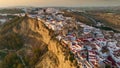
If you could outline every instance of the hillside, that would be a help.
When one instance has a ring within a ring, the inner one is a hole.
[[[120,27],[120,14],[118,13],[103,13],[97,12],[99,13],[95,12],[97,13],[89,13],[90,15],[96,19],[96,20],[101,22],[105,24],[105,25],[110,27],[119,31]]]
[[[74,58],[72,54],[71,55],[69,49],[64,48],[61,43],[58,42],[55,38],[54,32],[53,31],[48,29],[43,23],[42,21],[38,21],[37,19],[33,19],[26,16],[24,17],[17,17],[9,22],[5,24],[1,27],[0,28],[0,53],[2,56],[0,58],[0,68],[2,67],[3,68],[37,68],[77,68],[78,66]]]
[[[64,15],[65,16],[69,17],[73,17],[73,18],[77,20],[75,21],[79,21],[88,25],[90,25],[95,24],[93,22],[84,16],[82,12],[81,13],[77,12],[68,12],[64,10],[63,9]]]

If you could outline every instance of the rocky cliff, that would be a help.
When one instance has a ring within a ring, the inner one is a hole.
[[[45,23],[39,20],[39,22],[37,19],[33,19],[26,16],[24,17],[20,17],[16,18],[10,22],[7,23],[3,25],[0,29],[0,34],[1,36],[5,35],[9,35],[10,33],[14,33],[18,35],[22,38],[23,42],[23,47],[18,50],[16,50],[16,53],[20,55],[23,59],[23,64],[22,62],[23,67],[34,68],[75,68],[80,67],[77,64],[76,60],[75,60],[73,55],[71,54],[70,53],[69,49],[63,47],[63,45],[56,39],[53,31],[48,29],[44,24]],[[2,46],[1,44],[0,46]],[[17,46],[16,44],[15,46]],[[36,60],[33,60],[34,59]]]

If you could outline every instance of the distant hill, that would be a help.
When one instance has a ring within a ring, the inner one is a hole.
[[[18,13],[24,13],[24,11],[20,9],[15,8],[13,9],[0,9],[0,13],[9,13],[13,14]]]
[[[111,13],[103,12],[105,13],[101,12],[93,12],[95,13],[91,12],[89,14],[96,20],[106,25],[107,26],[108,26],[119,31],[120,31],[120,13],[116,13],[115,11],[115,13]],[[118,10],[118,12],[119,12],[119,11]]]

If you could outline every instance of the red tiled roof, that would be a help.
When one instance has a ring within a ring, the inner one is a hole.
[[[89,61],[94,65],[95,65],[95,61]]]
[[[117,63],[120,67],[120,62],[118,62]]]
[[[106,41],[106,39],[104,38],[97,38],[97,40],[102,41]]]
[[[81,42],[81,40],[79,39],[75,40],[78,42]]]
[[[112,62],[112,65],[116,66],[116,63],[111,56],[108,56],[107,59]]]
[[[120,52],[120,48],[119,50],[115,50],[114,52]]]
[[[87,58],[87,56],[83,55],[82,54],[82,58]]]
[[[96,55],[89,55],[89,57],[96,57]]]
[[[107,60],[102,61],[106,64],[111,64],[111,61]]]

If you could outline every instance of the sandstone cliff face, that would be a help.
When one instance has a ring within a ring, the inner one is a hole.
[[[25,17],[21,22],[17,23],[17,25],[13,27],[12,31],[18,34],[23,35],[23,40],[24,38],[25,42],[24,44],[28,46],[36,45],[33,43],[38,42],[42,42],[43,46],[40,48],[44,47],[44,44],[47,45],[46,50],[44,50],[43,54],[40,56],[38,61],[35,65],[35,68],[76,68],[77,66],[77,64],[75,60],[71,61],[70,59],[71,55],[69,53],[70,51],[69,50],[64,48],[60,43],[61,42],[59,42],[55,39],[53,31],[52,31],[48,29],[47,28],[43,23],[42,21],[39,21],[35,19],[30,19],[32,18]],[[37,40],[38,41],[31,41],[30,37],[31,38],[33,38]],[[35,44],[38,45],[40,44]]]

